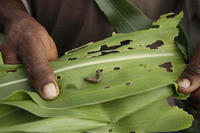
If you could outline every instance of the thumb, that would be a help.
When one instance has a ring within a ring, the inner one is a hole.
[[[191,93],[198,89],[200,85],[200,68],[192,64],[189,64],[182,74],[180,78],[178,80],[178,90],[180,93],[187,94]]]
[[[190,62],[178,80],[178,90],[180,93],[187,94],[191,93],[198,89],[200,86],[200,51],[199,53],[200,49],[200,43],[198,43],[195,48],[193,57],[192,58]]]
[[[30,46],[32,48],[26,48],[30,45],[26,45],[20,48],[19,49],[18,53],[20,57],[20,58],[25,66],[28,77],[32,85],[40,95],[42,97],[47,100],[51,100],[56,98],[57,97],[59,93],[59,89],[57,83],[56,84],[56,79],[52,69],[51,68],[48,63],[48,60],[44,51],[45,51],[44,49],[32,46]]]

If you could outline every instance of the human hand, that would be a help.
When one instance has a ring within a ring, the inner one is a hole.
[[[197,109],[200,110],[200,42],[198,42],[195,48],[194,53],[194,54],[191,60],[184,71],[181,75],[179,79],[178,80],[178,90],[180,93],[187,94],[191,94],[189,99],[188,100],[191,105],[192,106]]]
[[[5,37],[0,49],[3,55],[4,63],[7,64],[15,64],[22,63],[25,65],[25,69],[28,76],[29,80],[32,85],[40,95],[42,97],[45,99],[49,100],[54,99],[58,96],[59,92],[59,89],[53,72],[48,63],[48,61],[52,61],[56,60],[58,56],[56,46],[53,40],[45,29],[45,28],[40,25],[35,19],[29,16],[21,19],[17,19],[11,23],[7,27],[5,31]]]

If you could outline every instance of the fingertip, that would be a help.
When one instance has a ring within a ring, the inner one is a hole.
[[[185,94],[186,94],[190,93],[190,89],[189,89],[191,85],[191,81],[190,80],[186,78],[181,78],[183,79],[179,79],[177,83],[178,85],[178,92]]]
[[[42,87],[40,93],[41,97],[42,97],[47,100],[52,100],[58,97],[59,93],[59,89],[57,85],[58,84],[53,83],[49,83],[45,85],[44,85],[43,89]]]
[[[184,78],[179,80],[178,81],[178,86],[185,89],[189,88],[191,84],[189,79]]]

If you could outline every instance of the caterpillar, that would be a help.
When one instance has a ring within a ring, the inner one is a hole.
[[[97,78],[86,77],[85,80],[93,83],[99,83],[102,79],[101,74],[102,70],[97,70],[96,72]]]

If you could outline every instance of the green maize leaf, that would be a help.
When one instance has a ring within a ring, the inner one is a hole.
[[[95,0],[95,1],[101,10],[106,16],[112,25],[115,29],[116,32],[121,33],[126,33],[141,30],[146,29],[150,27],[153,21],[146,16],[138,9],[134,6],[127,0]]]
[[[120,120],[109,122],[99,122],[104,125],[97,126],[97,121],[92,121],[91,126],[96,129],[90,129],[84,125],[83,119],[75,121],[83,126],[90,131],[100,133],[107,133],[111,128],[114,132],[119,133],[125,132],[135,131],[139,130],[147,132],[168,131],[172,131],[179,130],[184,128],[189,127],[192,121],[192,116],[188,117],[187,113],[176,107],[171,107],[167,104],[165,100],[167,96],[170,96],[173,92],[170,87],[159,88],[156,92],[154,90],[150,93],[144,93],[142,98],[141,95],[137,95],[128,98],[110,102],[103,104],[104,109],[107,113],[112,119],[120,116]],[[13,131],[39,132],[47,132],[52,131],[56,132],[60,131],[67,132],[69,129],[71,133],[73,130],[82,130],[82,127],[79,128],[79,126],[74,129],[67,127],[70,126],[74,119],[63,117],[56,117],[53,119],[51,118],[39,121],[32,115],[21,110],[17,110],[16,114],[8,117],[4,117],[0,119],[1,123],[0,124],[4,123],[3,127],[4,128],[0,127],[0,132]],[[143,107],[144,102],[148,101],[151,97],[155,97],[156,100],[153,101],[151,100],[148,105],[146,103]],[[19,119],[21,113],[24,119]],[[16,123],[9,123],[14,120],[14,118]],[[62,124],[63,119],[67,121]],[[6,126],[8,122],[10,127],[6,127]],[[70,119],[70,123],[67,123],[68,119]],[[73,127],[78,125],[73,123]],[[45,126],[48,127],[51,125],[51,127],[47,129]],[[140,101],[142,102],[140,104],[136,103]],[[122,118],[123,115],[126,114],[126,116]],[[147,99],[143,98],[147,96]],[[31,123],[29,121],[31,117]],[[52,129],[53,126],[56,129]],[[80,133],[82,131],[76,131]],[[49,125],[44,124],[45,122]],[[95,128],[96,125],[98,128]]]
[[[173,39],[178,33],[176,26],[183,15],[180,14],[173,18],[168,19],[164,16],[153,24],[160,25],[160,28],[150,28],[152,29],[126,34],[117,34],[110,38],[95,43],[91,43],[83,48],[73,52],[69,52],[57,62],[50,64],[58,78],[58,83],[61,90],[60,95],[56,100],[50,101],[43,100],[33,89],[31,89],[23,70],[21,67],[15,68],[8,68],[8,70],[2,70],[0,79],[0,100],[5,101],[10,96],[18,92],[23,91],[27,93],[36,103],[45,108],[71,108],[100,103],[132,95],[174,83],[184,68],[185,66],[182,56],[175,48]],[[97,84],[87,82],[83,79],[86,77],[95,77],[97,69],[103,69],[102,75],[103,81]],[[155,49],[151,49],[150,46],[158,40],[165,44]],[[119,48],[112,50],[97,51],[103,47],[109,47],[117,46]],[[127,41],[132,40],[129,44],[119,47],[120,43],[128,42]],[[15,94],[12,98],[14,99],[18,99],[20,95]],[[169,68],[160,67],[166,63],[169,65]],[[6,69],[8,65],[1,65],[2,69]],[[104,53],[110,53],[104,56],[98,56]],[[114,70],[119,66],[121,70]],[[126,85],[129,81],[132,85]],[[120,53],[113,53],[111,52],[117,51]],[[110,87],[109,90],[105,88]],[[125,87],[127,91],[124,91]],[[78,59],[72,60],[74,58]],[[11,86],[15,85],[15,87]]]
[[[93,129],[96,128],[105,126],[108,124],[105,122],[97,121],[85,119],[79,119],[67,117],[58,117],[46,119],[42,119],[22,110],[18,110],[14,112],[13,112],[8,115],[1,118],[0,127],[0,132],[20,131],[27,132],[41,132],[60,131],[72,131]]]
[[[183,14],[181,13],[173,18],[167,18],[168,14],[161,17],[157,22],[153,23],[158,28],[149,28],[151,29],[125,34],[115,34],[111,37],[98,42],[88,44],[80,48],[68,52],[62,57],[58,61],[50,63],[55,72],[60,90],[60,96],[55,100],[51,101],[47,101],[41,98],[32,88],[28,82],[22,65],[0,65],[0,120],[0,132],[47,132],[82,133],[87,131],[94,133],[109,133],[112,129],[114,133],[125,133],[134,132],[138,133],[147,132],[162,132],[182,130],[191,126],[193,118],[182,110],[175,107],[171,107],[166,103],[166,98],[172,95],[180,99],[186,99],[188,95],[178,95],[175,90],[176,86],[176,80],[185,67],[183,55],[177,50],[174,44],[174,37],[178,35],[178,31],[176,28]],[[92,83],[85,81],[85,77],[96,77],[96,71],[101,69],[102,81],[98,83]],[[158,43],[158,46],[154,45]]]
[[[64,116],[68,116],[78,118],[89,118],[91,119],[104,121],[115,122],[126,116],[131,113],[135,112],[146,107],[146,106],[162,99],[172,95],[172,91],[168,92],[170,90],[163,90],[159,88],[158,89],[153,91],[141,93],[136,95],[125,98],[104,103],[100,104],[87,106],[71,109],[52,109],[42,108],[35,103],[31,101],[19,101],[7,102],[9,103],[4,102],[4,104],[8,104],[10,105],[17,106],[37,115],[41,117],[51,117]],[[118,108],[121,110],[116,110],[114,109]]]

